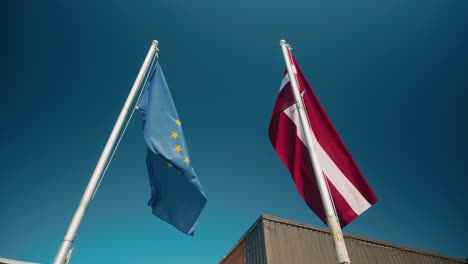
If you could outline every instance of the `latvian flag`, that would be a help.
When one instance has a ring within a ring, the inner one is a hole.
[[[304,103],[312,130],[313,143],[319,163],[327,181],[341,226],[345,226],[375,203],[377,199],[348,150],[336,131],[291,53],[289,53],[296,73],[296,77],[300,92],[303,96]],[[287,70],[282,81],[278,97],[273,112],[269,128],[269,136],[272,144],[280,158],[291,173],[299,193],[310,208],[326,223],[326,217],[307,148],[295,102],[289,75]]]

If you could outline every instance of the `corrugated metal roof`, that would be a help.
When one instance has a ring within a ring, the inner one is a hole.
[[[259,218],[230,252],[234,250],[242,243],[245,247],[245,264],[291,264],[314,263],[336,263],[334,246],[328,230],[323,228],[313,226],[268,215],[262,214]],[[348,250],[349,255],[352,263],[386,264],[390,263],[401,264],[468,264],[467,260],[460,259],[442,255],[394,244],[367,238],[345,233],[344,236]],[[219,263],[225,263],[225,258]]]
[[[268,264],[281,263],[308,263],[312,260],[317,263],[335,263],[335,253],[333,243],[330,235],[328,229],[321,228],[267,215],[262,215],[261,218],[264,224],[265,230],[265,235]],[[468,263],[468,261],[399,245],[367,238],[350,234],[344,233],[344,237],[350,258],[352,263],[386,264],[391,263],[400,264],[431,264]]]
[[[246,264],[249,263],[267,264],[266,253],[266,249],[264,229],[263,223],[261,217],[255,226],[255,228],[251,229],[245,239],[246,243]]]
[[[336,263],[334,255],[334,247],[332,242],[329,238],[329,234],[322,232],[315,232],[312,234],[309,229],[297,225],[293,225],[275,220],[264,218],[265,238],[267,247],[266,249],[268,264],[273,263],[311,263],[312,259],[316,263]]]

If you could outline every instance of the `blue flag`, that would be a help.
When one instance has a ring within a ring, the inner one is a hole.
[[[152,208],[153,214],[171,224],[181,231],[189,235],[193,235],[199,216],[207,200],[202,187],[193,169],[182,129],[182,124],[179,118],[162,70],[158,62],[156,61],[138,106],[143,118],[144,126],[144,138],[148,147],[146,160],[151,190],[151,197],[148,203]]]

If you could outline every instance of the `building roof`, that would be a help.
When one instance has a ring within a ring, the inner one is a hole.
[[[334,247],[330,235],[329,230],[322,228],[293,221],[265,214],[262,214],[243,236],[235,246],[227,253],[221,261],[222,262],[240,245],[244,246],[246,243],[246,263],[281,263],[285,261],[289,263],[304,263],[312,258],[320,263],[327,263],[334,260]],[[368,238],[347,233],[343,233],[351,260],[355,263],[387,263],[384,261],[391,261],[391,263],[468,263],[467,260],[460,259],[383,241]],[[252,262],[252,255],[255,255],[255,260]],[[381,259],[384,262],[374,262]]]

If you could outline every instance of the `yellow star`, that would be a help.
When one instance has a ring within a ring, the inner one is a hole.
[[[172,136],[175,140],[178,136],[179,138],[178,132],[175,132],[175,131],[171,133],[171,138]]]
[[[167,165],[169,168],[173,167],[173,165],[172,164],[168,162]]]
[[[176,145],[174,148],[174,149],[177,153],[181,151],[182,150],[180,145]]]
[[[184,161],[186,164],[189,164],[190,160],[187,156],[186,158],[185,156]]]
[[[179,120],[177,120],[175,121],[176,125],[180,127],[181,125],[181,121]]]

